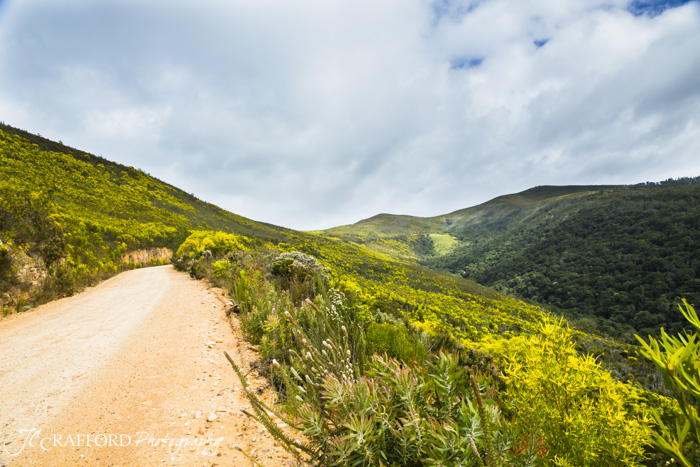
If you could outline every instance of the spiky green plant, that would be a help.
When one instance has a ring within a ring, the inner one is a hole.
[[[298,442],[285,434],[283,430],[278,426],[273,417],[275,417],[282,421],[294,429],[300,429],[286,417],[279,412],[274,410],[254,395],[248,385],[244,375],[229,353],[225,350],[224,354],[231,365],[240,382],[244,392],[252,407],[254,414],[243,410],[243,413],[261,423],[266,429],[281,445],[286,450],[301,462],[304,455],[313,456],[316,452],[307,445]]]
[[[694,333],[686,332],[677,336],[669,336],[662,327],[660,341],[650,336],[648,342],[636,335],[642,346],[642,354],[653,362],[677,400],[682,416],[670,423],[663,418],[659,410],[653,409],[652,413],[656,421],[656,428],[651,434],[650,439],[653,444],[673,457],[684,467],[696,466],[700,456],[700,417],[698,410],[700,399],[700,319],[692,306],[684,299],[683,306],[678,305],[681,313],[695,329]]]
[[[503,420],[494,401],[481,396],[483,392],[493,393],[494,389],[486,386],[493,376],[473,376],[463,364],[462,354],[441,352],[422,363],[414,359],[403,361],[375,355],[368,360],[365,345],[365,333],[357,318],[357,309],[349,304],[342,293],[333,289],[312,301],[307,299],[296,308],[288,295],[265,287],[264,282],[247,277],[246,289],[251,299],[251,310],[241,315],[243,321],[264,319],[261,347],[263,358],[270,362],[270,375],[277,384],[286,413],[290,414],[285,423],[298,433],[292,437],[285,435],[274,421],[284,419],[264,404],[250,391],[246,391],[254,412],[251,416],[263,424],[280,443],[297,457],[319,465],[396,465],[413,466],[442,465],[447,466],[476,465],[500,466],[508,451],[507,439],[503,434]],[[307,444],[296,443],[296,438],[306,440]],[[241,379],[240,370],[231,362]],[[471,359],[480,360],[475,353]]]

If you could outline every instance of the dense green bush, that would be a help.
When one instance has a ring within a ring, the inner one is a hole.
[[[66,255],[66,244],[65,233],[55,220],[53,202],[44,194],[33,194],[18,192],[7,187],[0,186],[0,240],[10,241],[27,252],[40,255],[47,267]],[[6,253],[8,248],[3,247]]]
[[[428,356],[427,351],[416,335],[410,335],[404,325],[399,326],[389,323],[378,323],[372,322],[367,329],[365,337],[367,344],[368,355],[382,355],[405,362],[410,362],[415,360],[422,362],[426,360]]]
[[[189,235],[177,250],[176,255],[180,257],[194,258],[202,254],[205,250],[209,251],[212,257],[221,257],[226,253],[232,251],[248,249],[252,243],[251,240],[243,236],[217,231],[196,230]]]
[[[180,270],[186,271],[193,277],[199,279],[207,279],[220,286],[224,284],[231,275],[231,259],[239,252],[247,251],[254,242],[246,237],[219,231],[209,231],[199,230],[191,233],[178,248],[175,254],[174,266]]]
[[[223,278],[227,276],[231,266],[230,262],[224,259],[225,260],[220,260],[212,263],[213,272],[215,277],[219,278]]]
[[[66,256],[69,250],[65,234],[53,214],[53,202],[44,194],[18,192],[9,188],[2,184],[0,188],[0,291],[11,293],[15,309],[24,312],[31,286],[28,280],[22,280],[18,272],[22,263],[33,262],[40,268],[45,267],[50,271],[58,266],[58,260]],[[31,291],[30,304],[45,296],[49,298],[72,293],[73,287],[73,278],[67,283],[56,284],[43,282],[40,287]]]
[[[5,289],[16,282],[15,275],[12,266],[12,260],[10,250],[6,244],[0,244],[0,288]]]
[[[330,282],[328,274],[330,269],[324,267],[313,257],[298,251],[282,252],[273,260],[271,270],[272,274],[276,276],[280,281],[282,288],[290,291],[293,301],[298,304],[303,300],[307,298],[312,298],[318,294],[323,292],[329,285]]]

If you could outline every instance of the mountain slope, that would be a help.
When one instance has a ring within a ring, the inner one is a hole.
[[[242,244],[257,249],[262,257],[296,250],[314,256],[328,269],[333,285],[358,304],[369,319],[379,322],[398,320],[418,333],[426,332],[476,348],[482,342],[535,332],[544,315],[539,305],[518,300],[459,276],[429,268],[417,262],[420,245],[432,246],[438,256],[423,255],[423,259],[444,257],[452,248],[463,219],[479,219],[476,215],[418,220],[409,217],[379,216],[374,220],[378,225],[355,237],[361,240],[373,235],[374,241],[364,242],[337,238],[339,234],[299,232],[246,219],[199,200],[138,170],[117,164],[3,125],[0,130],[0,306],[6,314],[73,292],[135,265],[124,262],[124,253],[133,249],[170,247],[174,252],[192,231],[221,231],[241,236]],[[656,384],[648,369],[628,360],[637,351],[632,347],[577,332],[579,342],[586,350],[605,357],[603,363],[621,381],[638,381],[650,388]],[[510,200],[512,205],[532,204],[541,193]],[[399,227],[402,235],[390,236]],[[490,209],[503,210],[497,202]],[[27,276],[24,272],[34,270],[38,274]],[[567,191],[563,196],[579,196]]]
[[[127,225],[132,229],[139,224],[153,223],[155,228],[165,226],[188,228],[211,228],[226,231],[236,231],[257,238],[282,239],[286,229],[253,221],[231,213],[159,180],[132,167],[128,167],[0,123],[0,147],[2,162],[3,185],[20,192],[43,193],[54,201],[61,214],[72,214],[105,226],[112,226],[117,229]],[[137,237],[133,246],[141,245]]]
[[[399,237],[422,233],[451,232],[481,220],[491,223],[503,217],[516,212],[524,208],[531,208],[552,200],[574,195],[622,188],[623,186],[607,185],[597,186],[545,186],[533,188],[520,193],[500,196],[482,204],[443,215],[425,218],[406,215],[380,214],[353,224],[331,228],[320,232],[324,235],[337,237],[347,241],[359,240],[364,241],[378,238],[393,237]]]
[[[675,304],[683,297],[696,304],[700,299],[700,261],[698,257],[700,248],[700,185],[682,186],[642,187],[591,194],[575,200],[565,200],[551,205],[536,216],[522,219],[511,217],[499,231],[491,227],[488,237],[483,226],[469,225],[453,232],[464,242],[461,247],[447,255],[426,261],[433,267],[454,271],[485,284],[531,299],[547,303],[580,317],[593,316],[608,320],[610,332],[627,330],[628,336],[633,330],[650,334],[661,326],[676,332],[682,327],[682,319]]]
[[[586,330],[599,332],[633,341],[634,332],[655,334],[661,325],[675,332],[682,328],[683,320],[675,305],[684,297],[694,304],[700,301],[700,178],[629,186],[595,186],[537,187],[517,194],[502,196],[478,206],[427,219],[404,216],[381,216],[382,228],[375,237],[365,234],[378,220],[373,218],[322,233],[365,244],[369,248],[387,238],[400,245],[410,245],[416,257],[434,269],[450,271],[510,294],[550,305],[574,319]],[[436,241],[446,235],[453,239],[448,249],[436,248]]]
[[[249,220],[197,199],[136,169],[120,165],[3,125],[0,129],[0,192],[5,221],[0,223],[0,239],[7,251],[4,276],[0,278],[0,291],[5,292],[3,303],[17,309],[74,291],[124,269],[120,256],[126,251],[140,248],[169,247],[174,251],[193,230],[218,230],[248,237],[253,245],[269,244],[286,251],[296,249],[314,256],[331,269],[331,275],[348,290],[361,293],[368,310],[401,315],[426,329],[447,331],[458,339],[477,339],[484,329],[523,330],[539,316],[538,307],[526,304],[454,275],[433,271],[406,258],[397,258],[364,247],[311,233],[299,232]],[[42,291],[15,276],[19,258],[46,272],[37,282],[44,285]],[[50,258],[43,254],[47,242],[57,248]],[[46,219],[46,225],[38,229],[36,219]],[[44,231],[51,231],[49,239]]]

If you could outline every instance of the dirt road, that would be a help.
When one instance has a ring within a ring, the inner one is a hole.
[[[169,466],[254,465],[235,448],[240,447],[265,466],[288,465],[287,456],[259,426],[240,413],[240,409],[250,407],[223,355],[227,348],[243,368],[256,357],[226,318],[222,295],[168,266],[125,272],[79,295],[50,303],[35,310],[0,321],[0,466]],[[265,387],[264,379],[251,379],[252,387]]]

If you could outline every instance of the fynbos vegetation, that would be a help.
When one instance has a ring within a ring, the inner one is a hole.
[[[535,301],[563,314],[579,329],[636,344],[635,333],[657,335],[660,326],[675,334],[687,325],[675,310],[683,297],[694,303],[700,302],[700,198],[700,177],[628,186],[543,186],[512,195],[501,196],[481,205],[432,218],[380,215],[353,225],[330,229],[322,234],[358,243],[369,249],[406,257],[409,247],[423,264],[460,275],[508,294]]]
[[[660,466],[672,460],[688,467],[698,461],[699,348],[697,315],[687,303],[679,315],[671,305],[686,291],[697,301],[697,210],[687,208],[698,198],[693,183],[664,187],[557,189],[543,187],[442,218],[424,219],[385,216],[323,234],[296,232],[250,221],[203,202],[141,172],[2,125],[0,129],[0,306],[6,315],[55,296],[66,295],[135,264],[123,261],[132,250],[167,247],[176,252],[174,266],[229,290],[245,336],[261,350],[261,369],[277,390],[278,403],[270,408],[248,391],[251,412],[300,462],[322,465],[493,466]],[[426,264],[481,278],[507,291],[553,304],[574,316],[578,331],[533,303],[517,300],[459,276],[436,271],[418,263],[419,256]],[[618,316],[657,336],[640,348],[580,332],[600,328],[629,340],[634,331],[620,323]],[[631,229],[590,243],[627,223],[659,226],[633,238]],[[602,260],[622,244],[629,246],[620,267]],[[615,277],[599,295],[591,294],[607,274]],[[667,233],[681,250],[658,240]],[[662,321],[673,324],[670,332],[656,330]],[[638,262],[640,251],[653,252],[652,257]],[[588,273],[575,272],[575,263],[586,265]],[[619,223],[595,207],[603,205]],[[666,273],[679,263],[677,274]],[[560,255],[560,245],[571,247]]]
[[[301,462],[322,465],[472,465],[477,466],[536,465],[584,466],[615,465],[660,465],[670,459],[663,449],[649,441],[659,427],[651,413],[654,406],[660,420],[675,420],[683,414],[675,402],[614,380],[591,356],[576,351],[576,334],[562,320],[540,315],[527,333],[516,333],[506,336],[488,332],[469,349],[449,336],[416,327],[398,310],[388,313],[372,306],[358,289],[348,289],[342,277],[333,277],[327,289],[319,276],[313,287],[296,287],[307,295],[293,297],[294,280],[279,273],[279,258],[295,258],[301,265],[319,263],[301,252],[283,253],[269,246],[255,251],[233,251],[223,255],[231,266],[223,276],[210,267],[206,276],[229,289],[237,304],[241,326],[250,340],[260,345],[264,371],[278,390],[279,406],[268,407],[249,391],[253,415]],[[308,284],[307,277],[326,273],[320,264],[295,280]],[[685,440],[685,450],[694,453],[698,446]],[[217,258],[199,258],[202,264],[216,264]],[[241,375],[241,370],[231,361],[235,371]]]

